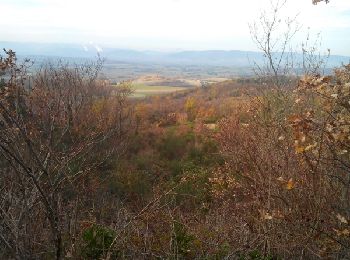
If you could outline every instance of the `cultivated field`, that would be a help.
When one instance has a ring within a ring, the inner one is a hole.
[[[137,83],[133,83],[132,86],[133,93],[132,96],[134,97],[141,98],[153,95],[157,95],[168,94],[174,92],[182,91],[187,90],[192,87],[182,87],[168,86],[148,85]]]
[[[133,92],[132,96],[135,98],[143,98],[148,96],[157,95],[162,95],[171,93],[176,92],[183,91],[198,87],[200,86],[200,80],[194,80],[175,78],[169,78],[164,76],[154,75],[145,75],[138,78],[131,83],[131,87]]]

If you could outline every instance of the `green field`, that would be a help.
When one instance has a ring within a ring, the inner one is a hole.
[[[133,93],[132,96],[134,97],[141,98],[153,95],[158,95],[167,94],[179,91],[183,91],[191,88],[187,87],[183,87],[163,86],[159,86],[147,85],[140,83],[133,83],[132,86]]]

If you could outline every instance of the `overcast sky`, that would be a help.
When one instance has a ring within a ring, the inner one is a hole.
[[[256,50],[249,34],[248,23],[254,21],[262,8],[266,8],[271,0],[0,0],[0,41],[60,42],[85,44],[91,42],[105,46],[110,46],[122,48],[167,50],[200,49],[225,49]],[[310,0],[289,0],[284,16],[299,14],[298,20],[303,26],[303,31],[310,27],[313,34],[321,31],[324,48],[330,48],[333,54],[350,55],[350,0],[333,0],[327,5],[323,3],[316,6],[312,5]],[[305,37],[301,33],[298,39]]]

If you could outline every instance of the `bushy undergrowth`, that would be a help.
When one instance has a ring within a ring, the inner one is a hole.
[[[343,259],[350,258],[349,155],[349,85],[349,65],[338,69],[332,77],[309,76],[302,79],[298,84],[285,89],[277,89],[267,86],[261,87],[258,82],[225,82],[179,95],[133,100],[123,103],[123,114],[114,117],[116,103],[97,95],[87,103],[83,112],[75,114],[73,118],[63,116],[58,123],[57,134],[65,129],[59,123],[73,120],[74,127],[67,122],[70,132],[54,148],[60,151],[57,158],[78,157],[63,166],[67,173],[60,186],[50,186],[55,180],[55,165],[61,165],[59,159],[46,166],[50,171],[45,180],[39,167],[33,168],[42,184],[37,187],[33,186],[34,179],[20,177],[27,168],[22,168],[8,160],[0,159],[2,173],[1,186],[13,195],[1,198],[0,227],[1,234],[0,253],[1,258],[57,258],[54,247],[59,244],[60,257],[79,259],[310,259],[326,258]],[[43,129],[28,120],[25,126],[38,136],[48,130],[45,123],[52,110],[45,110],[45,102],[33,99],[36,105],[29,116],[41,119]],[[24,198],[28,193],[31,200],[26,200],[33,208],[25,214],[19,225],[15,216],[21,216],[21,200],[12,198]],[[45,208],[45,200],[38,195],[39,187],[48,192],[48,199],[57,214],[49,219],[50,207]],[[0,87],[1,101],[6,100],[14,113],[19,113],[5,94],[12,84]],[[1,131],[8,131],[12,136],[21,137],[17,129],[8,123],[6,130],[2,124]],[[32,155],[30,148],[15,150],[29,160]],[[117,127],[121,119],[126,130],[112,136]],[[91,141],[97,147],[77,156]],[[56,102],[55,93],[48,88],[41,97],[49,96]],[[86,134],[93,136],[105,136],[105,140],[85,139]],[[48,153],[40,152],[38,159],[44,163]],[[14,231],[19,232],[22,239],[15,240]],[[36,148],[44,152],[50,144]],[[32,244],[24,228],[31,231]],[[7,169],[19,174],[8,175]],[[0,139],[3,148],[6,140]],[[81,146],[73,140],[80,140]],[[66,150],[72,148],[71,155]],[[69,114],[69,105],[65,111]]]

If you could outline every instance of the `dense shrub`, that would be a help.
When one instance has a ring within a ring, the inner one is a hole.
[[[98,259],[102,257],[106,257],[106,253],[111,245],[116,235],[114,230],[109,228],[98,225],[93,225],[87,228],[83,231],[82,238],[84,244],[82,248],[82,256],[88,259]]]

